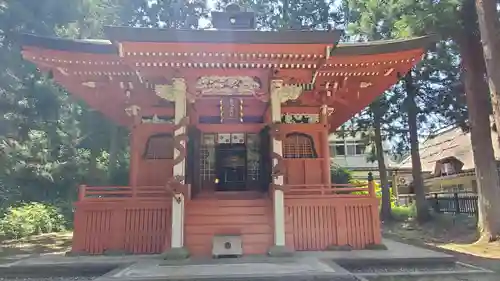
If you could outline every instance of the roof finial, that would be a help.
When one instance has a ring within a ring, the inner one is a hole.
[[[212,23],[213,27],[220,30],[227,29],[238,29],[242,30],[249,29],[255,29],[255,13],[251,12],[244,11],[237,3],[232,3],[226,6],[224,12],[212,12]]]
[[[241,12],[242,9],[241,8],[238,4],[234,3],[230,3],[232,4],[228,4],[225,9],[226,12],[234,13]]]

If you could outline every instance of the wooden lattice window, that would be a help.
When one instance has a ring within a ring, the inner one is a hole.
[[[213,134],[207,133],[209,134],[203,134],[200,149],[200,181],[213,181],[216,177],[216,168],[215,170],[216,160],[215,156],[216,152],[215,146],[216,147],[217,134]]]
[[[314,146],[314,142],[312,137],[306,134],[300,133],[288,133],[283,143],[283,154],[284,158],[317,158],[317,154]]]
[[[146,146],[144,154],[144,159],[173,159],[174,148],[173,147],[173,136],[170,134],[157,134],[149,137],[146,143]]]

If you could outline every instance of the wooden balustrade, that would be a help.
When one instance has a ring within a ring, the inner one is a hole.
[[[358,184],[333,184],[329,185],[321,184],[285,184],[284,187],[285,196],[289,197],[300,198],[304,198],[321,196],[344,197],[375,197],[375,193],[373,181],[368,183]]]
[[[141,199],[159,199],[164,200],[172,195],[165,186],[138,186],[134,187],[128,186],[99,186],[97,187],[82,185],[79,186],[78,201],[99,201],[104,199],[109,200],[122,200],[134,198]],[[188,192],[184,195],[188,200],[190,197],[190,187],[188,184]]]

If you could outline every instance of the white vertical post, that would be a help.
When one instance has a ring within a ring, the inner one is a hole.
[[[176,194],[172,199],[172,213],[171,248],[182,248],[184,245],[184,203],[185,199],[183,194]],[[179,124],[186,115],[186,92],[179,89],[178,91],[174,91],[175,95],[174,97],[175,105],[175,124]],[[173,167],[173,176],[185,176],[185,159]],[[174,132],[175,137],[176,136],[183,134],[187,131],[184,125]],[[178,85],[184,83],[184,79],[174,78],[174,85]],[[181,152],[174,148],[174,160]],[[186,147],[186,143],[182,142],[182,146]]]
[[[284,194],[282,190],[275,189],[274,192],[274,234],[274,238],[275,246],[284,247],[286,242],[285,239],[285,217]],[[277,92],[271,90],[271,121],[274,123],[281,122],[281,98]],[[272,140],[272,146],[273,152],[279,155],[283,156],[282,147],[282,141],[274,138]],[[284,181],[282,175],[281,175],[273,179],[273,183],[276,185],[283,185]],[[273,166],[277,164],[277,160],[273,158]],[[283,81],[272,81],[277,83],[282,85]]]

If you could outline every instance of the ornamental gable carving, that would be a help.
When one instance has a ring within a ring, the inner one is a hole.
[[[299,98],[303,91],[303,87],[300,85],[285,85],[282,80],[274,80],[272,81],[271,82],[271,95],[276,97],[281,101],[279,102],[284,103],[290,100],[296,100]]]
[[[260,81],[257,77],[241,76],[203,76],[198,79],[195,87],[197,91],[199,91],[201,95],[246,95],[246,96],[259,94],[262,86]]]
[[[314,124],[319,123],[319,114],[283,114],[281,118],[281,122],[285,124]]]
[[[162,98],[163,99],[171,101],[175,101],[178,97],[186,95],[187,87],[184,79],[180,78],[174,78],[171,85],[166,84],[162,85],[156,85],[155,88],[156,95]]]

